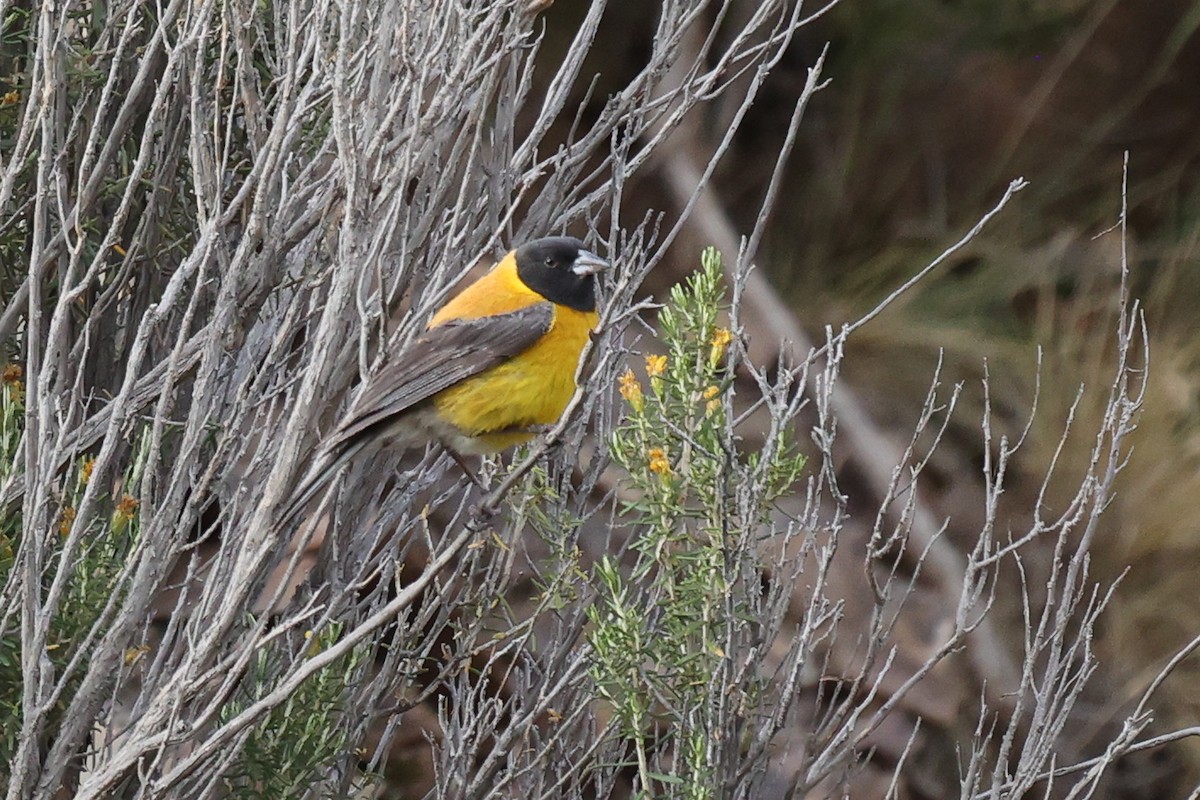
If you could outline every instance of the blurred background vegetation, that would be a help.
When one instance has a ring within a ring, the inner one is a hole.
[[[1093,702],[1096,731],[1102,729],[1200,627],[1200,518],[1193,499],[1200,493],[1200,179],[1200,3],[1191,0],[843,0],[804,30],[770,80],[772,88],[754,107],[716,178],[723,207],[741,230],[749,230],[792,112],[791,100],[827,41],[826,89],[816,95],[799,130],[799,143],[759,261],[811,335],[856,319],[960,236],[1018,175],[1032,184],[970,248],[852,338],[844,375],[884,426],[906,437],[940,353],[947,364],[944,382],[965,381],[966,400],[981,403],[980,379],[987,364],[997,416],[1012,434],[1024,424],[1040,373],[1040,397],[1032,447],[1017,463],[1013,493],[1031,502],[1080,384],[1102,389],[1112,348],[1121,242],[1111,229],[1120,214],[1123,158],[1128,153],[1129,252],[1133,293],[1144,305],[1150,336],[1151,384],[1133,455],[1095,550],[1100,578],[1116,579],[1128,568],[1102,631],[1103,673]],[[967,531],[981,508],[982,457],[976,408],[965,407],[934,465],[940,489],[927,500]],[[611,77],[635,69],[654,21],[654,4],[625,0],[609,4],[607,47],[594,53],[596,71]],[[1168,681],[1154,706],[1162,729],[1197,724],[1200,659],[1193,657]],[[1160,784],[1165,797],[1200,780],[1200,745],[1186,745],[1139,768],[1175,774]],[[561,0],[545,19],[564,48],[586,0]],[[1094,441],[1081,434],[1067,439],[1064,474],[1086,461]],[[1093,430],[1100,405],[1085,399],[1076,430]],[[698,124],[714,141],[726,131],[720,109]],[[700,238],[677,246],[681,271],[688,269]],[[644,184],[648,209],[668,203],[651,181]],[[1126,796],[1145,797],[1144,773]]]

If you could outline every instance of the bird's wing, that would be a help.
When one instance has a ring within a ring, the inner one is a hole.
[[[550,330],[554,315],[553,304],[540,302],[512,312],[469,320],[452,320],[426,331],[410,347],[370,378],[346,417],[322,444],[307,473],[292,494],[277,523],[281,527],[288,524],[340,468],[373,440],[376,427],[386,427],[392,420],[439,392],[524,352]]]
[[[370,378],[345,419],[339,425],[332,439],[343,442],[353,439],[359,434],[404,412],[441,391],[512,358],[528,349],[550,330],[555,313],[550,302],[539,302],[512,312],[474,319],[449,321],[426,331],[402,354]]]

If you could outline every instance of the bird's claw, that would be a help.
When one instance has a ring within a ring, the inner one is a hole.
[[[471,513],[474,518],[479,521],[485,521],[494,518],[499,512],[498,506],[490,500],[484,499],[480,503],[471,505]]]

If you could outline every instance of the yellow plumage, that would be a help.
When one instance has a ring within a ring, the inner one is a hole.
[[[456,457],[497,452],[526,441],[560,418],[575,391],[575,375],[582,350],[597,322],[594,275],[609,265],[580,241],[569,237],[546,237],[525,244],[506,255],[491,271],[464,289],[434,315],[425,333],[372,374],[333,433],[325,439],[280,517],[281,526],[296,516],[341,467],[367,448],[406,448],[436,441]]]
[[[576,390],[574,376],[580,353],[598,319],[597,312],[581,312],[557,304],[551,330],[529,349],[506,362],[435,395],[433,403],[441,420],[467,436],[480,438],[483,449],[498,451],[529,440],[533,434],[513,429],[550,425],[558,420]],[[431,320],[428,327],[432,328],[454,319],[476,319],[510,312],[547,300],[526,286],[518,277],[515,259],[510,252],[485,278],[468,287],[439,311]]]

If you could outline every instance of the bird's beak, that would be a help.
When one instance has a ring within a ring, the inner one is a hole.
[[[608,262],[599,256],[589,251],[581,250],[575,258],[571,267],[572,272],[579,276],[584,276],[593,275],[608,268],[610,266]]]

